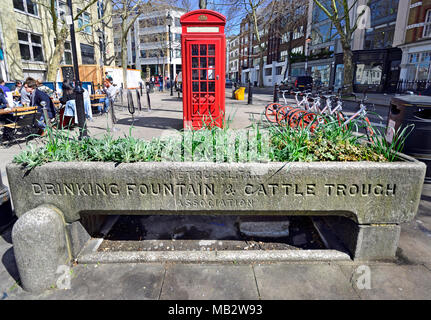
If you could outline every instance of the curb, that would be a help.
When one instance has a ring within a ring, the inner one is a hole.
[[[78,264],[118,263],[139,263],[162,262],[202,263],[239,262],[243,263],[258,262],[310,261],[317,262],[326,261],[330,262],[337,261],[352,261],[348,254],[334,250],[297,250],[247,251],[248,252],[227,250],[228,251],[181,251],[169,252],[165,251],[135,252],[97,252],[84,254],[75,259]]]

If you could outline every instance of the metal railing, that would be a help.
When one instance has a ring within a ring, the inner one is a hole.
[[[400,79],[396,84],[396,93],[404,93],[408,91],[411,91],[417,93],[423,91],[427,89],[431,86],[431,80],[417,80],[413,81]]]

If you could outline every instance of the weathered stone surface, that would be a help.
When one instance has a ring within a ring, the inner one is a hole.
[[[78,255],[84,247],[87,242],[91,239],[91,237],[86,230],[82,225],[80,221],[77,221],[66,225],[66,229],[68,233],[70,241],[71,249],[71,253],[74,258],[78,256]]]
[[[56,285],[56,281],[60,275],[56,275],[58,266],[64,265],[68,265],[71,258],[69,250],[67,237],[63,219],[59,210],[50,206],[40,206],[22,215],[15,224],[12,231],[12,238],[14,249],[15,258],[19,273],[22,286],[26,291],[35,292],[40,292]]]
[[[353,163],[330,162],[322,163],[176,163],[172,162],[123,164],[105,163],[50,163],[34,169],[28,173],[15,164],[8,165],[7,170],[14,206],[18,216],[44,203],[51,203],[63,212],[68,223],[79,220],[82,213],[103,214],[113,214],[124,212],[139,214],[172,213],[251,214],[262,215],[269,214],[298,215],[343,215],[360,224],[396,224],[411,220],[417,211],[425,173],[425,164],[413,160],[404,162],[386,163],[359,162]]]
[[[342,217],[325,217],[323,221],[349,251],[354,259],[359,260],[370,260],[394,258],[399,240],[401,227],[395,224],[363,225],[358,225],[350,220]]]
[[[269,238],[278,237],[287,237],[289,234],[289,226],[290,224],[288,220],[283,221],[240,221],[239,226],[240,232],[248,236],[253,237],[265,237]]]

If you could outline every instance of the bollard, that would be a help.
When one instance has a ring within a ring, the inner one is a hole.
[[[137,104],[140,112],[141,111],[142,111],[141,99],[141,95],[138,89],[136,89],[137,100]]]
[[[146,95],[147,94],[148,111],[151,111],[151,102],[150,97],[150,93],[147,89]]]
[[[235,83],[237,82],[233,83],[232,90],[232,99],[235,99],[235,92],[237,89],[237,83]]]
[[[114,101],[115,103],[114,99],[109,98],[110,100],[110,106],[109,110],[111,113],[111,118],[113,127],[113,131],[117,131],[117,129],[113,126],[117,123],[117,119],[115,115]]]
[[[274,86],[273,102],[276,103],[280,102],[279,101],[279,92],[278,92],[279,90],[277,82]]]
[[[131,90],[128,90],[127,95],[127,101],[128,109],[129,113],[133,115],[135,112],[135,108],[133,99]]]
[[[252,87],[251,82],[249,82],[248,87],[248,100],[247,104],[251,104],[253,103],[252,92]]]
[[[121,88],[119,90],[120,99],[121,107],[125,106],[124,105],[124,101],[123,98],[124,100],[123,93],[123,89],[121,84]]]

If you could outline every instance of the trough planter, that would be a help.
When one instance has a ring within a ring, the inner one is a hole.
[[[41,291],[55,284],[57,266],[68,263],[76,257],[90,237],[79,222],[88,215],[146,214],[295,215],[346,217],[352,222],[341,225],[338,220],[330,220],[338,237],[348,249],[353,259],[393,259],[398,243],[401,223],[413,220],[418,208],[426,169],[424,164],[402,154],[403,161],[388,163],[360,162],[256,163],[155,162],[123,164],[92,162],[49,163],[28,172],[19,165],[11,164],[6,167],[15,211],[19,218],[13,230],[14,249],[23,287],[30,291]]]

